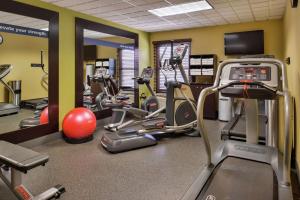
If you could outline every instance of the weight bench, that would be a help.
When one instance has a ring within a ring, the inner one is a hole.
[[[18,199],[23,200],[43,200],[58,199],[61,194],[65,192],[65,188],[60,185],[55,186],[40,194],[34,197],[29,191],[22,183],[22,173],[27,173],[27,171],[39,166],[45,166],[49,159],[49,155],[42,154],[20,146],[10,143],[4,141],[0,141],[0,176],[3,181],[10,189],[14,193]]]

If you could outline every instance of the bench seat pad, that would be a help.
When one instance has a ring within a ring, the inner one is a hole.
[[[44,154],[39,153],[23,147],[4,141],[0,141],[0,163],[4,164],[12,168],[16,169],[20,171],[25,172],[38,166],[43,165],[48,162],[49,158],[49,156]]]

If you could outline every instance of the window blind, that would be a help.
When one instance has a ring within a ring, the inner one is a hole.
[[[121,81],[120,83],[121,87],[126,87],[134,88],[134,80],[131,78],[134,78],[134,50],[122,49],[121,52],[121,60],[120,75]]]

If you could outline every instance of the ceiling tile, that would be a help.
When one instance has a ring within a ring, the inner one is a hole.
[[[158,31],[172,29],[176,29],[209,26],[231,23],[249,22],[272,19],[281,19],[285,10],[287,0],[206,0],[215,8],[211,10],[200,11],[181,15],[165,17],[161,18],[148,12],[148,10],[164,7],[177,4],[192,2],[197,0],[43,0],[46,2],[52,3],[56,5],[64,7],[111,21],[146,31]]]

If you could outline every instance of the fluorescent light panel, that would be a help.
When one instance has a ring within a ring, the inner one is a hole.
[[[180,4],[172,6],[165,7],[151,10],[147,10],[151,13],[160,17],[175,15],[193,12],[204,10],[206,10],[213,9],[211,5],[205,0],[201,0],[203,1],[200,1],[189,3]]]

